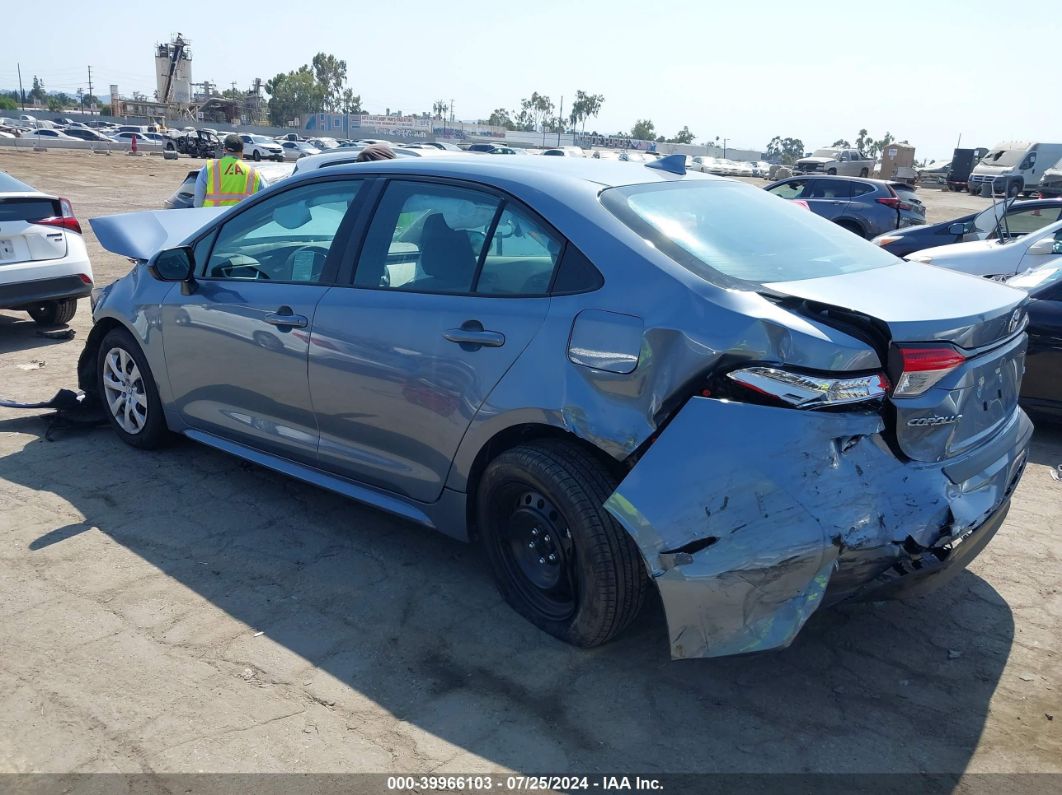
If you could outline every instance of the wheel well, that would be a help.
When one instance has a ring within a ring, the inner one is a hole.
[[[525,443],[546,439],[564,440],[574,444],[588,452],[606,468],[616,479],[622,479],[627,470],[623,462],[614,459],[589,442],[565,430],[552,426],[532,423],[513,426],[502,430],[490,439],[479,451],[472,465],[467,482],[466,518],[469,540],[475,539],[478,533],[476,525],[476,504],[481,477],[488,464],[499,455],[508,450]]]
[[[96,390],[96,362],[100,345],[107,333],[116,328],[126,328],[123,324],[112,318],[104,317],[94,324],[86,340],[85,345],[79,357],[77,368],[78,380],[78,388],[89,395],[94,395]]]
[[[836,221],[837,225],[854,232],[863,237],[866,236],[865,231],[861,223],[854,219],[844,218]]]

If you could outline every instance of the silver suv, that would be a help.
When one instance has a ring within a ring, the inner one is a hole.
[[[823,148],[814,151],[812,156],[799,159],[794,166],[794,173],[824,173],[832,175],[863,177],[869,177],[874,168],[875,161],[860,151],[855,149]]]

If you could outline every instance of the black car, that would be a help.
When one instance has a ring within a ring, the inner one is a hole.
[[[1028,307],[1028,347],[1020,394],[1021,403],[1029,411],[1043,418],[1062,420],[1062,260],[1058,260],[1010,278],[1006,285],[1026,290],[1031,298]]]
[[[999,206],[941,223],[895,230],[878,236],[872,241],[899,257],[904,257],[922,249],[980,239],[993,239],[999,236],[997,229],[997,217],[1000,211]],[[1005,233],[1009,239],[1035,231],[1062,218],[1062,198],[1010,202],[1005,213]]]
[[[863,237],[868,239],[892,230],[925,223],[925,207],[916,195],[914,187],[900,182],[854,177],[830,176],[796,176],[767,185],[764,190],[782,198],[803,201],[814,212]]]

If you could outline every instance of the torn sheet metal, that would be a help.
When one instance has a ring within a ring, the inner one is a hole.
[[[606,502],[606,507],[634,538],[660,591],[667,618],[673,658],[710,657],[781,648],[791,643],[810,615],[824,603],[857,595],[891,577],[901,563],[915,563],[921,554],[936,568],[948,560],[949,544],[965,538],[1004,503],[1023,465],[1032,425],[1020,411],[1000,440],[969,463],[970,479],[954,482],[940,465],[906,465],[895,457],[882,437],[883,421],[877,413],[826,413],[767,407],[695,397],[678,414]],[[966,474],[961,462],[947,468]]]

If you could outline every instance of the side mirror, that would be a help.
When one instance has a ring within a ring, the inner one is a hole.
[[[152,276],[160,281],[173,282],[184,282],[190,285],[194,283],[194,270],[195,266],[193,250],[188,245],[160,251],[149,261],[148,269]]]
[[[1028,253],[1032,255],[1049,255],[1062,253],[1062,241],[1056,241],[1051,238],[1046,238],[1037,241],[1028,248]]]
[[[948,235],[961,236],[967,234],[968,232],[967,224],[962,222],[952,223],[948,228]]]

